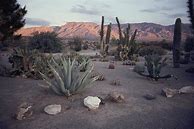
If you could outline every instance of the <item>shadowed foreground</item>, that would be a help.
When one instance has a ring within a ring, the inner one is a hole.
[[[4,129],[6,125],[8,129],[194,129],[194,95],[186,94],[188,95],[178,95],[171,98],[167,98],[161,95],[161,91],[163,87],[178,88],[189,85],[194,86],[194,75],[183,72],[187,68],[183,67],[178,69],[174,69],[169,66],[165,71],[174,74],[179,78],[177,81],[173,79],[165,80],[159,80],[158,82],[154,82],[138,75],[131,70],[129,66],[120,65],[121,63],[117,62],[114,70],[107,69],[108,63],[95,62],[96,71],[103,73],[106,79],[105,81],[98,81],[93,84],[95,86],[87,90],[81,94],[76,95],[68,99],[62,96],[58,96],[38,85],[43,81],[18,78],[8,78],[0,77],[0,129]],[[103,97],[112,91],[116,91],[124,94],[126,102],[124,103],[112,103],[108,102],[104,105],[101,105],[99,109],[95,111],[88,111],[88,109],[83,106],[83,99],[89,95],[95,95]],[[23,102],[33,103],[33,116],[28,119],[21,121],[17,121],[12,116],[16,113],[17,107]],[[62,104],[62,112],[55,116],[46,115],[43,111],[44,107],[50,104]],[[156,99],[151,101],[147,100],[142,96],[148,93],[156,95]],[[114,86],[110,85],[110,82],[115,79],[119,79],[121,83],[121,86]]]

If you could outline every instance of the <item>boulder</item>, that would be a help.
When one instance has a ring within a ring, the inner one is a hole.
[[[49,105],[44,108],[44,110],[47,114],[51,115],[55,115],[61,112],[61,105],[60,105],[52,104],[54,105]]]
[[[101,102],[101,100],[97,97],[89,96],[85,98],[84,101],[84,105],[90,109],[93,110],[98,109]]]
[[[176,89],[164,88],[162,91],[163,94],[168,98],[172,97],[180,92],[179,91],[179,90]]]
[[[108,98],[106,98],[113,102],[119,103],[124,102],[124,98],[125,99],[123,94],[116,92],[111,92],[113,93],[109,93]]]
[[[110,63],[108,69],[115,69],[115,65],[111,63],[111,65]]]
[[[31,110],[32,106],[32,105],[28,103],[25,102],[21,104],[20,105],[18,108],[18,110],[16,114],[15,115],[15,119],[19,120],[23,120],[30,117],[31,115],[32,117],[33,111]]]
[[[190,86],[184,86],[186,87],[181,87],[183,88],[179,89],[179,93],[186,94],[190,94],[194,93],[194,87]]]

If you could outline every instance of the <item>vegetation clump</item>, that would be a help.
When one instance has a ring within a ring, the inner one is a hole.
[[[41,73],[42,76],[45,81],[54,92],[59,95],[64,95],[68,97],[83,90],[88,87],[91,86],[90,84],[98,79],[98,77],[96,76],[91,78],[90,75],[92,71],[94,66],[91,64],[85,72],[80,72],[80,68],[83,64],[82,63],[80,64],[74,59],[68,59],[61,57],[60,59],[60,63],[58,63],[57,64],[56,59],[52,58],[51,63],[50,61],[49,66],[54,77],[51,79],[45,75],[46,74]]]
[[[34,33],[34,34],[30,39],[29,44],[29,48],[33,50],[34,49],[35,49],[42,53],[56,53],[61,52],[62,48],[61,40],[58,38],[56,33],[52,32],[42,32],[40,33]]]

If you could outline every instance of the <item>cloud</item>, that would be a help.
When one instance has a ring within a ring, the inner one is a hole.
[[[167,7],[158,7],[160,8],[155,8],[145,9],[139,10],[142,12],[153,13],[163,11],[169,11],[173,10],[173,8]]]
[[[89,9],[82,5],[75,5],[77,6],[73,6],[71,9],[71,12],[83,14],[92,15],[99,15],[100,13],[98,10],[93,8],[94,9],[91,8]]]
[[[174,14],[169,14],[168,17],[171,18],[179,18],[177,17],[183,18],[187,17],[187,14],[183,13],[178,13]]]
[[[50,24],[50,22],[43,19],[37,18],[26,18],[26,23],[27,25],[38,26],[49,26]]]

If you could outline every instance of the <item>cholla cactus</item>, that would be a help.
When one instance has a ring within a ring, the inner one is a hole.
[[[120,24],[118,17],[116,17],[117,25],[118,23],[119,36],[119,40],[120,40],[118,45],[119,45],[117,50],[120,58],[123,61],[130,59],[132,59],[131,56],[132,58],[133,54],[138,53],[139,48],[135,41],[135,39],[137,32],[137,28],[131,37],[129,41],[129,37],[130,25],[129,23],[126,29],[126,31],[122,32]],[[124,38],[123,36],[124,33]]]

